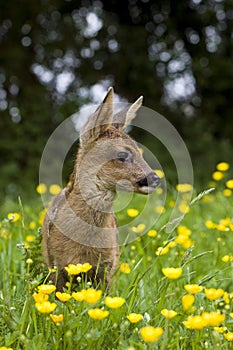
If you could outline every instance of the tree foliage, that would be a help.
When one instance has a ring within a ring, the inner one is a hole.
[[[38,181],[38,167],[42,151],[48,137],[60,122],[78,110],[82,104],[93,99],[95,84],[101,84],[106,88],[112,84],[120,96],[132,101],[142,93],[145,97],[145,105],[155,109],[165,115],[175,126],[186,140],[192,155],[200,179],[204,177],[201,165],[204,161],[206,165],[224,158],[230,160],[232,156],[230,150],[232,143],[232,125],[233,71],[232,67],[233,45],[233,0],[202,0],[179,1],[163,0],[91,1],[87,0],[71,1],[56,0],[36,1],[23,0],[19,3],[15,0],[0,3],[0,124],[1,128],[0,149],[1,180],[0,189],[6,193],[30,192]]]

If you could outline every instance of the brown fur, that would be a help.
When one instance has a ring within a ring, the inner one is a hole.
[[[58,276],[57,281],[53,278],[58,290],[62,290],[67,280],[67,275],[64,267],[71,263],[75,264],[88,262],[93,266],[89,273],[90,278],[102,281],[106,272],[107,284],[118,265],[118,233],[116,220],[112,208],[117,182],[122,190],[132,190],[136,192],[148,194],[158,185],[154,183],[149,186],[142,186],[137,183],[153,172],[143,158],[136,144],[124,131],[127,126],[135,116],[137,110],[141,105],[142,99],[137,100],[131,107],[113,117],[113,89],[110,89],[103,102],[84,127],[80,136],[80,144],[70,185],[64,189],[54,200],[46,215],[42,228],[44,253],[46,262],[50,267],[58,266]],[[130,161],[119,160],[116,155],[120,152],[128,152],[133,157]]]

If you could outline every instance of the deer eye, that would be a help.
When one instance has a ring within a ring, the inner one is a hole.
[[[118,152],[117,155],[117,159],[123,162],[129,159],[129,153],[127,152]]]

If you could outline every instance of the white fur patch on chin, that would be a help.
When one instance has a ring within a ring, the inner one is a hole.
[[[149,194],[155,191],[156,188],[154,187],[143,186],[139,188],[139,192],[143,194]]]

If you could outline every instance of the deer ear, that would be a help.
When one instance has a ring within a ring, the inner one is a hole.
[[[95,140],[102,134],[107,130],[112,123],[113,115],[113,103],[114,91],[112,87],[110,87],[103,101],[94,113],[89,119],[82,129],[81,131],[80,138],[80,142],[82,146]]]
[[[115,127],[123,131],[124,130],[130,125],[132,120],[136,117],[136,114],[139,108],[141,107],[143,99],[143,96],[141,96],[129,107],[126,108],[121,111],[114,116],[114,123],[113,123]]]

